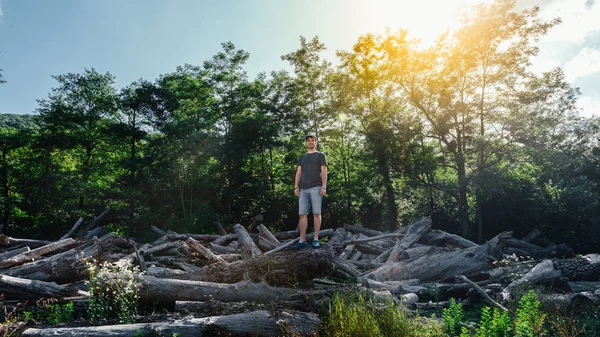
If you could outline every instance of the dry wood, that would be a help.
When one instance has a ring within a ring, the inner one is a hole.
[[[167,235],[168,234],[164,231],[153,225],[151,225],[151,230],[160,235],[161,236]]]
[[[240,336],[274,336],[289,335],[302,336],[317,335],[320,322],[317,314],[288,310],[273,312],[261,310],[244,313],[224,316],[216,316],[200,318],[191,318],[167,322],[155,323],[143,323],[120,325],[99,326],[68,328],[34,329],[32,328],[25,330],[21,336],[26,337],[67,336],[85,336],[89,337],[100,336],[126,337],[139,335],[146,336],[172,336],[188,337],[193,336],[197,337],[223,335],[235,337]]]
[[[163,267],[151,266],[147,268],[147,270],[146,275],[151,276],[158,278],[172,278],[181,277],[188,274],[188,272],[182,270]]]
[[[224,265],[207,265],[200,270],[189,275],[186,279],[225,283],[230,283],[243,280],[245,275],[251,280],[257,282],[263,280],[272,285],[290,285],[308,281],[314,278],[324,277],[332,272],[332,267],[333,251],[324,245],[321,249],[306,249],[299,251],[294,251],[288,250],[268,255],[261,255],[255,258],[237,261]]]
[[[328,243],[329,245],[336,246],[340,245],[341,246],[344,241],[347,232],[346,231],[343,227],[339,227],[334,231],[333,236],[329,238]]]
[[[200,254],[210,261],[212,262],[221,263],[226,263],[223,259],[217,255],[216,255],[207,248],[202,245],[201,243],[190,237],[185,241],[186,243],[190,248],[192,250]]]
[[[349,258],[354,250],[355,246],[355,244],[348,244],[340,254],[339,257],[341,259],[349,259]],[[359,238],[359,234],[354,234],[351,239],[351,240],[345,242],[350,242],[354,240],[358,240]]]
[[[585,292],[593,292],[599,289],[600,289],[600,281],[570,281],[572,282],[567,282],[568,285],[570,290],[574,293]]]
[[[286,231],[273,233],[273,234],[279,241],[286,240],[297,238],[300,234],[299,230],[293,230],[291,231]]]
[[[35,300],[43,297],[54,298],[60,298],[78,295],[79,291],[75,288],[57,285],[56,283],[19,278],[0,274],[0,294],[4,294],[4,299]]]
[[[453,234],[451,234],[441,230],[434,229],[424,234],[420,241],[421,242],[428,245],[443,246],[457,247],[464,248],[468,248],[477,246],[477,244],[460,236]]]
[[[375,241],[390,238],[401,238],[405,236],[405,234],[393,233],[389,234],[384,234],[372,237],[368,237],[359,239],[352,239],[348,241],[346,241],[340,244],[344,245],[355,244],[353,245]]]
[[[237,239],[237,234],[233,233],[229,234],[223,235],[211,242],[214,244],[217,245],[226,246],[232,241]]]
[[[70,237],[79,227],[82,223],[83,223],[84,219],[83,217],[80,217],[68,233],[67,233],[62,237],[59,240],[59,241]]]
[[[78,244],[78,241],[69,238],[56,242],[37,248],[33,250],[27,251],[11,258],[0,262],[0,269],[8,268],[28,262],[32,260],[37,257],[54,252],[60,249],[74,246]]]
[[[378,236],[383,234],[382,232],[375,230],[374,230],[360,226],[348,224],[344,224],[343,227],[348,231],[350,231],[356,233],[361,233],[366,235],[370,237],[373,236]]]
[[[25,247],[19,247],[21,248],[11,250],[4,253],[0,254],[0,261],[2,261],[8,259],[25,252],[29,251],[31,249],[27,246]]]
[[[217,253],[224,254],[236,254],[240,252],[239,250],[231,247],[222,246],[211,242],[210,244],[209,242],[209,246],[211,250]]]
[[[198,241],[212,241],[217,239],[221,237],[221,235],[209,234],[193,234],[187,233],[181,234],[177,233],[173,233],[167,235],[170,240],[179,240],[184,241],[191,237],[192,238]]]
[[[406,235],[401,238],[396,244],[390,254],[386,262],[387,263],[391,263],[396,262],[400,260],[400,253],[404,251],[409,248],[419,240],[424,233],[431,229],[431,225],[432,221],[431,218],[424,218],[408,226],[406,231]]]
[[[500,248],[504,239],[511,237],[512,232],[504,232],[482,245],[464,249],[457,251],[437,254],[430,256],[426,255],[410,261],[406,263],[400,262],[387,264],[364,276],[377,280],[401,280],[411,278],[417,278],[423,281],[432,280],[439,280],[451,277],[460,274],[467,274],[488,269],[491,267],[490,260],[491,256],[501,254]]]
[[[31,248],[35,248],[43,246],[51,243],[51,241],[41,240],[26,239],[16,238],[10,237],[0,233],[0,244],[6,247],[10,247],[20,245],[24,246],[28,246]]]
[[[222,235],[227,235],[227,233],[226,231],[219,221],[217,221],[216,220],[215,225],[219,234]]]
[[[256,245],[252,239],[249,234],[243,226],[239,224],[234,225],[234,230],[238,237],[238,242],[240,243],[242,256],[244,258],[253,258],[262,254],[262,252]]]
[[[276,248],[280,245],[276,245],[268,239],[261,235],[260,235],[258,239],[257,246],[263,251],[268,251]]]
[[[62,253],[54,255],[50,257],[11,268],[2,272],[6,275],[44,281],[53,281],[59,283],[70,283],[81,280],[86,279],[88,274],[84,259],[93,259],[102,262],[109,253],[112,246],[119,240],[124,241],[126,240],[118,237],[112,232],[99,239],[96,239],[83,246],[77,247]]]
[[[242,281],[232,284],[219,283],[176,279],[161,279],[150,276],[142,276],[141,280],[140,297],[150,300],[160,300],[175,301],[179,300],[200,301],[216,300],[226,302],[253,301],[259,303],[268,303],[272,301],[277,301],[290,300],[294,296],[313,295],[317,293],[313,292],[305,292],[297,289],[280,287],[273,287],[263,282],[257,283],[253,283],[249,281]]]
[[[146,264],[143,256],[139,251],[136,244],[133,240],[130,240],[130,242],[135,251],[136,257],[138,261],[138,263],[142,272],[146,272],[147,270]]]
[[[86,233],[83,237],[85,240],[89,240],[93,238],[94,237],[99,237],[103,235],[108,231],[106,227],[104,226],[99,226],[90,231]]]
[[[480,286],[473,282],[463,275],[457,275],[456,277],[461,280],[467,283],[474,289],[483,296],[486,301],[496,307],[504,311],[508,311],[508,309],[503,306],[499,303],[493,300]]]
[[[265,237],[268,241],[272,242],[275,246],[276,247],[280,245],[281,244],[279,240],[262,224],[260,224],[257,226],[260,234]]]

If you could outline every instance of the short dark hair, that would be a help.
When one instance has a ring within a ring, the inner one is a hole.
[[[305,137],[305,141],[306,141],[310,138],[314,138],[312,139],[316,140],[318,139],[313,135],[308,135]]]

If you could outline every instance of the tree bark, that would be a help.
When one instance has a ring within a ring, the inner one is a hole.
[[[48,282],[18,278],[0,274],[0,293],[4,294],[4,299],[12,300],[16,299],[21,300],[36,300],[43,297],[54,298],[60,298],[74,296],[79,294],[78,289],[58,285],[53,282]]]
[[[249,234],[243,226],[239,224],[234,225],[234,230],[238,237],[238,241],[240,244],[242,255],[245,258],[253,258],[262,254],[262,252],[256,245],[252,239]]]
[[[318,314],[287,310],[279,312],[271,312],[263,310],[231,315],[185,319],[168,322],[152,323],[145,323],[118,325],[63,328],[37,329],[30,328],[24,331],[21,336],[26,337],[69,336],[105,337],[110,336],[114,337],[147,336],[177,336],[181,337],[226,336],[236,337],[241,336],[259,336],[272,337],[284,335],[305,336],[317,335],[320,322]]]
[[[55,251],[64,248],[71,247],[78,244],[78,242],[72,239],[68,238],[63,240],[56,242],[25,252],[6,260],[0,262],[0,269],[8,268],[28,262],[35,258]]]
[[[408,226],[407,231],[404,237],[397,242],[390,254],[386,262],[386,263],[390,263],[395,262],[399,260],[400,253],[404,251],[409,248],[419,240],[424,233],[431,229],[431,218],[424,218]]]

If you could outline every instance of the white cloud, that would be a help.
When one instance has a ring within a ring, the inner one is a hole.
[[[593,97],[587,96],[581,96],[578,101],[577,103],[579,107],[581,110],[581,115],[586,117],[599,116],[600,116],[600,100],[592,98]]]
[[[0,0],[0,22],[1,22],[3,15],[3,11],[2,0]]]
[[[600,50],[588,47],[585,47],[571,60],[565,64],[564,69],[566,78],[569,82],[573,82],[578,78],[585,77],[592,74],[600,71]]]
[[[590,34],[600,31],[600,5],[596,3],[591,3],[587,0],[560,0],[551,2],[546,5],[542,1],[540,16],[545,19],[550,19],[558,17],[562,19],[562,23],[552,28],[549,32],[542,40],[549,41],[569,41],[577,43],[581,42]]]

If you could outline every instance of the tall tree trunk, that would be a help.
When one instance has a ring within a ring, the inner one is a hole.
[[[386,194],[387,208],[387,223],[388,231],[394,231],[398,226],[398,218],[396,205],[394,191],[390,174],[390,171],[385,159],[379,159],[379,171],[382,176]]]
[[[469,234],[468,202],[467,197],[467,188],[468,184],[466,175],[466,171],[464,157],[462,150],[456,154],[456,159],[458,172],[459,202],[459,215],[461,230],[461,235],[466,238],[468,238]]]

